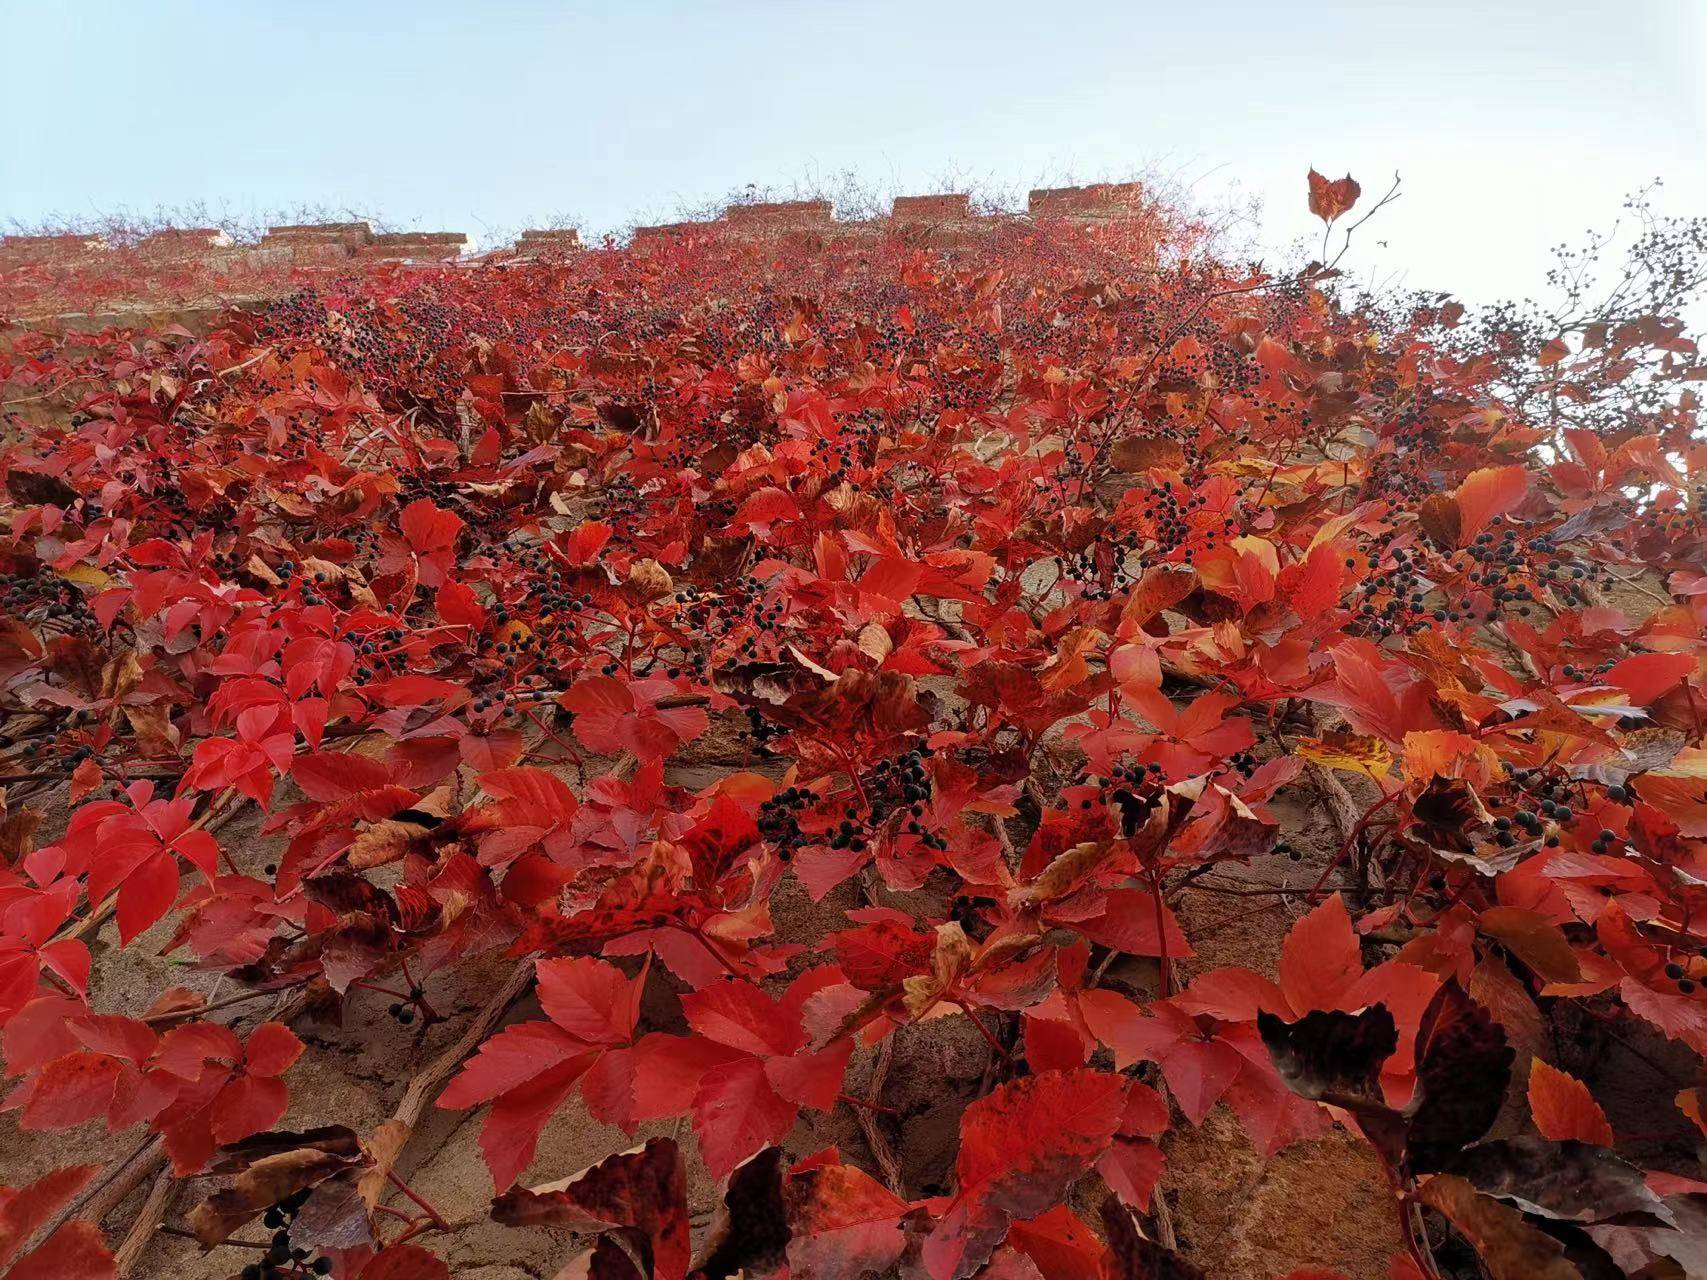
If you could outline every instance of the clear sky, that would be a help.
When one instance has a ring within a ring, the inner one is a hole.
[[[740,188],[851,170],[887,190],[929,191],[950,173],[1006,188],[1151,170],[1174,175],[1211,204],[1233,192],[1262,200],[1261,242],[1278,250],[1313,231],[1303,195],[1306,168],[1359,177],[1369,200],[1401,170],[1406,195],[1371,225],[1354,261],[1362,273],[1484,299],[1538,287],[1550,246],[1612,221],[1626,192],[1662,175],[1664,211],[1707,214],[1707,0],[1511,0],[1326,3],[1226,0],[928,3],[522,3],[515,0],[184,3],[179,0],[0,0],[0,222],[204,203],[246,215],[308,203],[371,209],[401,226],[491,235],[566,216],[593,234]]]

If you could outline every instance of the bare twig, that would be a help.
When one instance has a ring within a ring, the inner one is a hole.
[[[162,1169],[156,1177],[135,1220],[115,1253],[114,1261],[115,1273],[122,1280],[140,1260],[160,1229],[178,1189],[178,1184],[170,1169]]]
[[[534,978],[534,959],[531,955],[517,962],[500,986],[465,1027],[461,1036],[430,1063],[412,1077],[391,1118],[412,1130],[418,1123],[429,1100],[461,1064],[486,1038],[511,1004],[527,990]]]
[[[1326,264],[1327,269],[1333,270],[1349,249],[1353,233],[1389,203],[1399,198],[1400,175],[1396,170],[1392,185],[1386,194],[1357,221],[1346,228],[1345,239],[1339,252],[1332,261]]]
[[[854,1107],[853,1113],[886,1185],[897,1194],[904,1194],[900,1162],[892,1145],[882,1128],[879,1113],[864,1107]],[[894,1042],[892,1033],[881,1041],[878,1047],[872,1073],[866,1091],[872,1101],[879,1101],[893,1058]]]
[[[535,977],[535,958],[530,954],[517,961],[500,986],[469,1022],[458,1039],[423,1069],[413,1075],[388,1124],[392,1132],[388,1136],[389,1157],[384,1170],[389,1177],[431,1099],[461,1065],[486,1039],[511,1005],[529,989]],[[611,765],[607,776],[626,778],[637,768],[637,759],[625,751]]]

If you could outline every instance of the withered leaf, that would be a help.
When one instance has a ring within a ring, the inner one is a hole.
[[[1113,1197],[1108,1197],[1099,1208],[1103,1232],[1111,1256],[1103,1274],[1106,1280],[1204,1280],[1205,1273],[1166,1248],[1143,1237],[1138,1231],[1130,1212]]]
[[[1379,1081],[1382,1064],[1393,1054],[1399,1044],[1395,1021],[1384,1005],[1376,1004],[1355,1013],[1318,1010],[1290,1023],[1267,1011],[1258,1012],[1258,1029],[1281,1078],[1293,1092],[1310,1099],[1353,1110],[1384,1109]]]
[[[1483,1136],[1498,1114],[1510,1079],[1514,1054],[1503,1029],[1452,980],[1441,985],[1420,1021],[1416,1044],[1418,1102],[1414,1103],[1406,1135],[1408,1162],[1415,1172],[1430,1172],[1446,1167],[1470,1144]]]
[[[1449,778],[1436,775],[1414,802],[1412,812],[1417,820],[1439,833],[1449,836],[1458,836],[1469,828],[1489,822],[1490,816],[1470,784],[1461,778]]]
[[[1457,501],[1449,494],[1435,493],[1428,496],[1418,508],[1418,519],[1424,531],[1442,548],[1457,548],[1460,537],[1461,518]]]
[[[1331,224],[1351,208],[1361,194],[1361,186],[1348,174],[1339,180],[1330,180],[1312,168],[1308,174],[1308,203],[1310,212]]]
[[[1480,1195],[1468,1181],[1451,1175],[1440,1175],[1430,1179],[1422,1188],[1421,1200],[1442,1214],[1477,1252],[1491,1280],[1584,1280],[1581,1272],[1564,1258],[1565,1248],[1561,1243],[1526,1221],[1519,1212],[1487,1196]]]
[[[791,1235],[783,1194],[783,1151],[769,1146],[735,1169],[694,1272],[708,1280],[729,1280],[735,1276],[766,1276],[783,1264]]]
[[[654,559],[644,558],[635,561],[630,568],[626,582],[626,588],[631,597],[641,604],[650,603],[670,594],[674,589],[674,583],[668,571]]]
[[[430,835],[429,827],[416,822],[394,818],[387,818],[371,824],[354,839],[347,852],[346,859],[351,868],[363,870],[381,866],[401,859],[411,851],[423,847]]]
[[[1673,1216],[1662,1199],[1647,1188],[1643,1172],[1602,1146],[1573,1140],[1554,1142],[1528,1134],[1513,1139],[1483,1142],[1467,1150],[1451,1167],[1451,1172],[1469,1181],[1480,1193],[1508,1202],[1527,1214],[1580,1223],[1644,1220],[1653,1225],[1676,1226]]]
[[[535,1188],[512,1188],[493,1200],[492,1218],[508,1226],[547,1225],[588,1233],[621,1233],[626,1246],[640,1258],[648,1276],[660,1280],[681,1280],[687,1274],[690,1252],[686,1197],[686,1174],[680,1151],[671,1139],[650,1139],[643,1147],[617,1153],[569,1179]],[[622,1257],[607,1251],[607,1257]]]
[[[61,477],[38,471],[30,471],[14,468],[7,471],[6,482],[7,491],[16,502],[28,505],[50,504],[68,508],[78,499],[78,491]]]
[[[214,1167],[215,1173],[241,1168],[231,1183],[215,1193],[189,1214],[189,1223],[203,1244],[217,1244],[277,1202],[300,1191],[318,1186],[342,1172],[362,1166],[366,1158],[353,1132],[339,1126],[300,1134],[282,1133],[263,1134],[227,1149]]]
[[[1499,906],[1483,911],[1476,924],[1481,932],[1501,942],[1536,974],[1549,982],[1572,983],[1580,981],[1581,969],[1577,956],[1560,928],[1539,912],[1512,907]]]
[[[1186,460],[1184,450],[1180,442],[1168,436],[1132,435],[1121,438],[1112,447],[1110,455],[1113,466],[1126,473],[1137,473],[1156,468],[1177,471],[1183,469]]]

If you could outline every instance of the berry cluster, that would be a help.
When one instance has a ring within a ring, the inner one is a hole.
[[[311,1193],[311,1189],[304,1188],[276,1203],[264,1212],[263,1225],[274,1232],[270,1243],[261,1260],[247,1265],[241,1271],[242,1280],[285,1280],[289,1277],[326,1276],[333,1271],[333,1263],[331,1257],[315,1256],[314,1250],[290,1244],[290,1227]]]
[[[843,816],[827,842],[831,848],[861,852],[896,818],[905,834],[915,837],[930,850],[946,851],[948,842],[921,822],[932,793],[932,781],[924,761],[935,752],[926,744],[895,757],[878,760],[862,783],[862,797],[851,799],[844,807]]]
[[[100,634],[100,627],[83,594],[76,586],[54,573],[39,571],[0,575],[0,614],[30,620],[44,633],[75,634],[90,638]]]
[[[802,831],[799,822],[801,814],[813,807],[820,799],[810,788],[788,786],[761,804],[757,820],[761,836],[770,844],[780,860],[786,863],[808,838]]]

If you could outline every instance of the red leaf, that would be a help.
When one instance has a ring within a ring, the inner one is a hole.
[[[1098,1161],[1097,1167],[1104,1180],[1122,1203],[1131,1208],[1147,1212],[1152,1197],[1162,1175],[1165,1161],[1161,1148],[1155,1143],[1147,1140],[1116,1137],[1110,1147]]]
[[[435,604],[440,616],[445,622],[455,625],[464,625],[479,629],[485,626],[486,614],[473,589],[460,582],[451,581],[445,583],[439,590],[435,598]]]
[[[113,1257],[107,1248],[100,1227],[88,1222],[73,1221],[55,1231],[46,1242],[23,1257],[4,1274],[6,1280],[115,1280],[118,1274]]]
[[[676,707],[659,711],[654,704],[676,691],[670,681],[655,678],[630,681],[603,675],[581,678],[557,699],[560,705],[576,714],[573,732],[592,752],[613,753],[628,750],[644,763],[664,759],[680,745],[704,733],[709,721],[700,707]]]
[[[410,1243],[388,1246],[368,1261],[356,1275],[355,1280],[450,1280],[451,1272],[444,1261],[420,1246]]]
[[[534,1021],[512,1025],[488,1038],[440,1096],[436,1105],[448,1109],[464,1109],[485,1102],[518,1087],[586,1051],[585,1046],[552,1023]]]
[[[834,1106],[842,1089],[846,1066],[853,1048],[852,1040],[841,1039],[818,1053],[802,1052],[786,1057],[771,1057],[764,1060],[765,1073],[775,1091],[782,1097],[800,1106],[826,1111]]]
[[[1121,1070],[1141,1060],[1158,1062],[1184,1113],[1195,1124],[1201,1123],[1210,1109],[1239,1075],[1245,1060],[1236,1048],[1203,1029],[1195,1020],[1167,1001],[1154,1002],[1150,1017],[1142,1017],[1134,1004],[1110,990],[1090,990],[1079,996],[1081,1011],[1092,1034],[1115,1051],[1115,1066]]]
[[[1692,676],[1697,666],[1697,659],[1689,653],[1643,653],[1619,661],[1604,675],[1605,682],[1624,690],[1634,705],[1648,706],[1665,693],[1677,687],[1679,682]]]
[[[96,1165],[83,1165],[56,1170],[21,1188],[0,1187],[0,1269],[7,1266],[31,1237],[100,1170]],[[5,1274],[6,1280],[110,1280],[117,1275],[97,1225],[74,1220],[60,1227],[35,1249],[17,1260]]]
[[[1455,494],[1460,514],[1459,545],[1466,545],[1494,519],[1520,505],[1527,491],[1529,475],[1522,466],[1513,465],[1480,469],[1467,476]]]
[[[34,1080],[18,1126],[25,1130],[48,1130],[63,1129],[106,1114],[123,1068],[118,1059],[101,1053],[75,1052],[60,1057],[47,1064]]]
[[[251,1032],[244,1046],[244,1056],[248,1071],[254,1075],[275,1076],[283,1074],[302,1054],[304,1047],[300,1039],[283,1023],[267,1022],[259,1025]]]
[[[1029,1221],[1016,1221],[1011,1226],[1006,1245],[1028,1256],[1045,1280],[1081,1280],[1085,1277],[1100,1275],[1107,1251],[1092,1229],[1065,1205],[1059,1205]]]
[[[792,1017],[765,993],[750,983],[731,980],[709,985],[682,998],[682,1005],[689,1024],[698,1033],[736,1049],[762,1056],[791,1054],[805,1044],[805,1035],[797,1017]]]
[[[543,1012],[560,1028],[589,1045],[623,1045],[631,1039],[638,1017],[645,976],[632,981],[614,965],[590,957],[538,961],[536,965],[538,995]]]
[[[963,1280],[979,1269],[1006,1235],[1012,1219],[1029,1219],[1054,1206],[1107,1149],[1117,1129],[1126,1100],[1126,1080],[1102,1072],[1081,1070],[1037,1074],[999,1087],[967,1108],[961,1123],[961,1147],[956,1162],[958,1192],[925,1241],[921,1257],[933,1280]]]
[[[286,1111],[289,1099],[288,1089],[278,1078],[269,1076],[241,1075],[225,1086],[214,1100],[209,1113],[210,1132],[217,1143],[222,1145],[238,1141],[274,1126]]]
[[[1537,1058],[1533,1059],[1528,1088],[1528,1097],[1535,1124],[1542,1136],[1553,1141],[1574,1140],[1607,1147],[1613,1146],[1613,1132],[1602,1109],[1582,1082]]]
[[[783,1194],[791,1237],[786,1249],[792,1280],[857,1280],[868,1272],[883,1274],[897,1261],[906,1243],[899,1221],[910,1206],[865,1172],[848,1164],[830,1163],[795,1172],[784,1183]]]
[[[480,1144],[496,1188],[500,1191],[510,1186],[532,1161],[540,1132],[571,1092],[596,1055],[590,1053],[573,1057],[541,1073],[525,1084],[505,1093],[494,1102],[481,1131]]]
[[[779,1144],[792,1128],[798,1113],[797,1106],[778,1095],[769,1082],[763,1062],[755,1058],[743,1058],[711,1068],[701,1077],[693,1099],[693,1124],[707,1169],[716,1180],[726,1177],[735,1167],[767,1145]]]
[[[1090,941],[1133,955],[1157,957],[1165,955],[1175,960],[1191,957],[1195,954],[1179,926],[1171,909],[1164,904],[1158,904],[1147,890],[1125,889],[1109,893],[1106,908],[1100,916],[1071,925]]]
[[[1336,1008],[1342,994],[1364,974],[1361,954],[1355,931],[1340,895],[1336,893],[1294,924],[1284,943],[1279,966],[1280,984],[1295,1014]]]
[[[100,1166],[91,1164],[56,1169],[22,1188],[0,1187],[0,1267],[14,1258],[18,1249],[100,1170]]]

